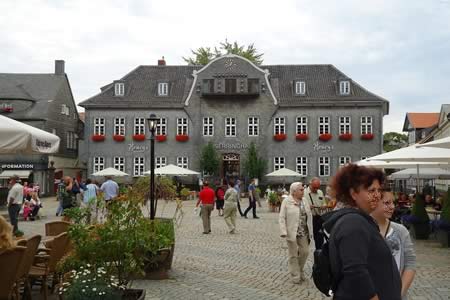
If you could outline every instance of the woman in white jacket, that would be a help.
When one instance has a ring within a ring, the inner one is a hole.
[[[281,233],[281,237],[286,238],[288,249],[288,253],[289,257],[288,261],[289,271],[292,277],[293,283],[300,283],[306,279],[303,269],[310,251],[310,244],[313,240],[312,217],[311,210],[307,201],[303,201],[304,189],[302,182],[293,182],[290,187],[290,195],[284,199],[281,205],[279,216],[279,224]]]

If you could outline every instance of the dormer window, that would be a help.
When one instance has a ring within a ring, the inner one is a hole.
[[[344,80],[346,81],[340,81],[340,94],[343,95],[350,95],[350,81]]]
[[[159,83],[158,86],[158,96],[167,96],[168,94],[168,83],[166,82],[162,82],[164,83]]]
[[[303,81],[295,81],[295,94],[298,95],[305,95],[306,91],[306,83]]]
[[[115,96],[124,96],[125,89],[124,87],[124,83],[115,83]]]
[[[61,107],[61,114],[63,114],[69,116],[70,114],[70,110],[68,106],[64,104],[62,104]]]

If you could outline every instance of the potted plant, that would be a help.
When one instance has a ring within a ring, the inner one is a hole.
[[[412,208],[411,214],[407,220],[410,224],[410,229],[411,235],[416,239],[428,239],[430,232],[429,216],[428,215],[425,208],[425,203],[423,195],[417,192],[415,202]]]
[[[176,135],[176,141],[181,142],[185,142],[189,140],[189,136],[186,134],[178,134],[180,135]]]
[[[105,140],[105,135],[98,134],[94,134],[94,136],[93,134],[91,138],[92,140],[92,141],[96,142],[100,142]]]
[[[319,135],[319,139],[322,141],[328,141],[332,139],[332,135],[329,133],[324,133]]]
[[[276,211],[278,204],[278,196],[276,192],[270,192],[268,196],[268,201],[271,213],[272,212],[276,212]]]
[[[286,139],[286,134],[284,133],[280,133],[278,134],[274,134],[273,138],[274,138],[275,141],[282,141]]]
[[[121,142],[125,141],[125,136],[123,135],[113,135],[113,140],[117,142]]]
[[[133,140],[138,141],[144,141],[146,137],[145,134],[135,134],[132,136]]]
[[[296,140],[303,141],[309,140],[308,139],[309,137],[307,133],[301,133],[296,135]]]
[[[352,140],[352,134],[350,133],[343,133],[345,134],[340,134],[339,137],[340,140],[344,141],[348,141]]]
[[[449,188],[445,197],[444,200],[441,213],[440,220],[437,221],[437,238],[440,242],[443,247],[450,247],[450,188]]]
[[[166,141],[167,137],[166,135],[156,135],[155,137],[156,141],[161,142],[162,142]]]
[[[180,196],[182,200],[187,200],[190,194],[190,190],[188,188],[184,187],[183,187],[180,192]]]
[[[364,134],[361,134],[361,139],[364,140],[372,140],[374,138],[374,134],[372,133],[368,133]]]

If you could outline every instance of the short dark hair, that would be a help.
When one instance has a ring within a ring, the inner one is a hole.
[[[234,186],[235,182],[234,179],[230,178],[228,181],[228,185],[230,186]]]
[[[345,204],[354,206],[355,203],[351,195],[351,189],[358,192],[361,187],[368,188],[375,180],[379,181],[380,185],[383,185],[385,180],[385,176],[384,172],[379,169],[360,166],[353,164],[349,164],[349,165],[342,167],[337,173],[333,179],[331,185],[332,189],[337,201]]]
[[[91,184],[92,182],[90,178],[89,177],[86,181],[86,184]]]

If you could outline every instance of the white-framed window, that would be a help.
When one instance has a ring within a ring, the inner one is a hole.
[[[339,118],[339,134],[350,134],[351,132],[351,117],[349,116],[342,116],[340,117]]]
[[[296,81],[295,84],[295,94],[298,95],[305,95],[306,91],[306,83],[303,81]]]
[[[349,95],[350,93],[350,81],[340,81],[340,94],[343,95]]]
[[[186,168],[187,170],[188,166],[188,157],[177,157],[177,166],[182,168]]]
[[[134,160],[134,176],[142,176],[144,175],[145,159],[144,157],[135,157]]]
[[[259,134],[259,118],[257,117],[249,117],[248,120],[248,136],[258,136]]]
[[[351,157],[349,156],[343,156],[339,157],[339,166],[342,167],[350,163],[351,163]]]
[[[105,119],[103,118],[95,118],[94,121],[94,135],[105,135]]]
[[[71,149],[76,150],[77,148],[77,136],[75,132],[69,132],[71,131],[67,132],[66,133],[66,147],[67,149]]]
[[[319,157],[319,176],[330,176],[330,157]]]
[[[274,157],[274,171],[276,171],[285,167],[285,157]]]
[[[177,135],[188,135],[188,119],[186,118],[177,118]]]
[[[114,157],[113,160],[113,168],[122,172],[125,172],[125,158],[120,156],[121,157]]]
[[[236,137],[236,118],[232,117],[226,117],[225,120],[225,137]]]
[[[155,157],[155,168],[158,168],[166,166],[167,162],[167,158],[165,157]]]
[[[70,109],[66,104],[62,104],[61,107],[61,114],[63,114],[69,116],[70,114]]]
[[[165,118],[159,118],[156,123],[156,135],[167,135],[167,119]]]
[[[115,83],[114,87],[115,95],[116,96],[124,96],[124,83]]]
[[[361,134],[369,134],[373,133],[372,118],[371,116],[362,116],[361,119]]]
[[[134,130],[133,134],[136,135],[145,135],[145,118],[135,118],[134,121]]]
[[[114,135],[119,135],[124,136],[125,134],[125,118],[119,117],[114,119]]]
[[[158,83],[158,96],[167,96],[168,94],[168,83],[166,82],[162,83]]]
[[[319,135],[321,134],[325,134],[330,133],[330,117],[326,116],[319,116]]]
[[[301,116],[296,118],[296,134],[307,134],[308,132],[308,117],[306,116]]]
[[[13,107],[14,106],[10,103],[2,103],[1,106],[2,109],[12,109]]]
[[[210,117],[204,117],[203,120],[203,136],[214,136],[214,118]]]
[[[301,175],[306,177],[308,174],[308,163],[307,165],[308,160],[307,157],[297,157],[296,160],[296,167],[297,173],[301,174]]]
[[[93,160],[93,173],[103,170],[105,166],[105,161],[104,157],[94,157]]]
[[[274,120],[274,134],[285,134],[286,130],[285,125],[285,118],[283,117],[275,117]]]

